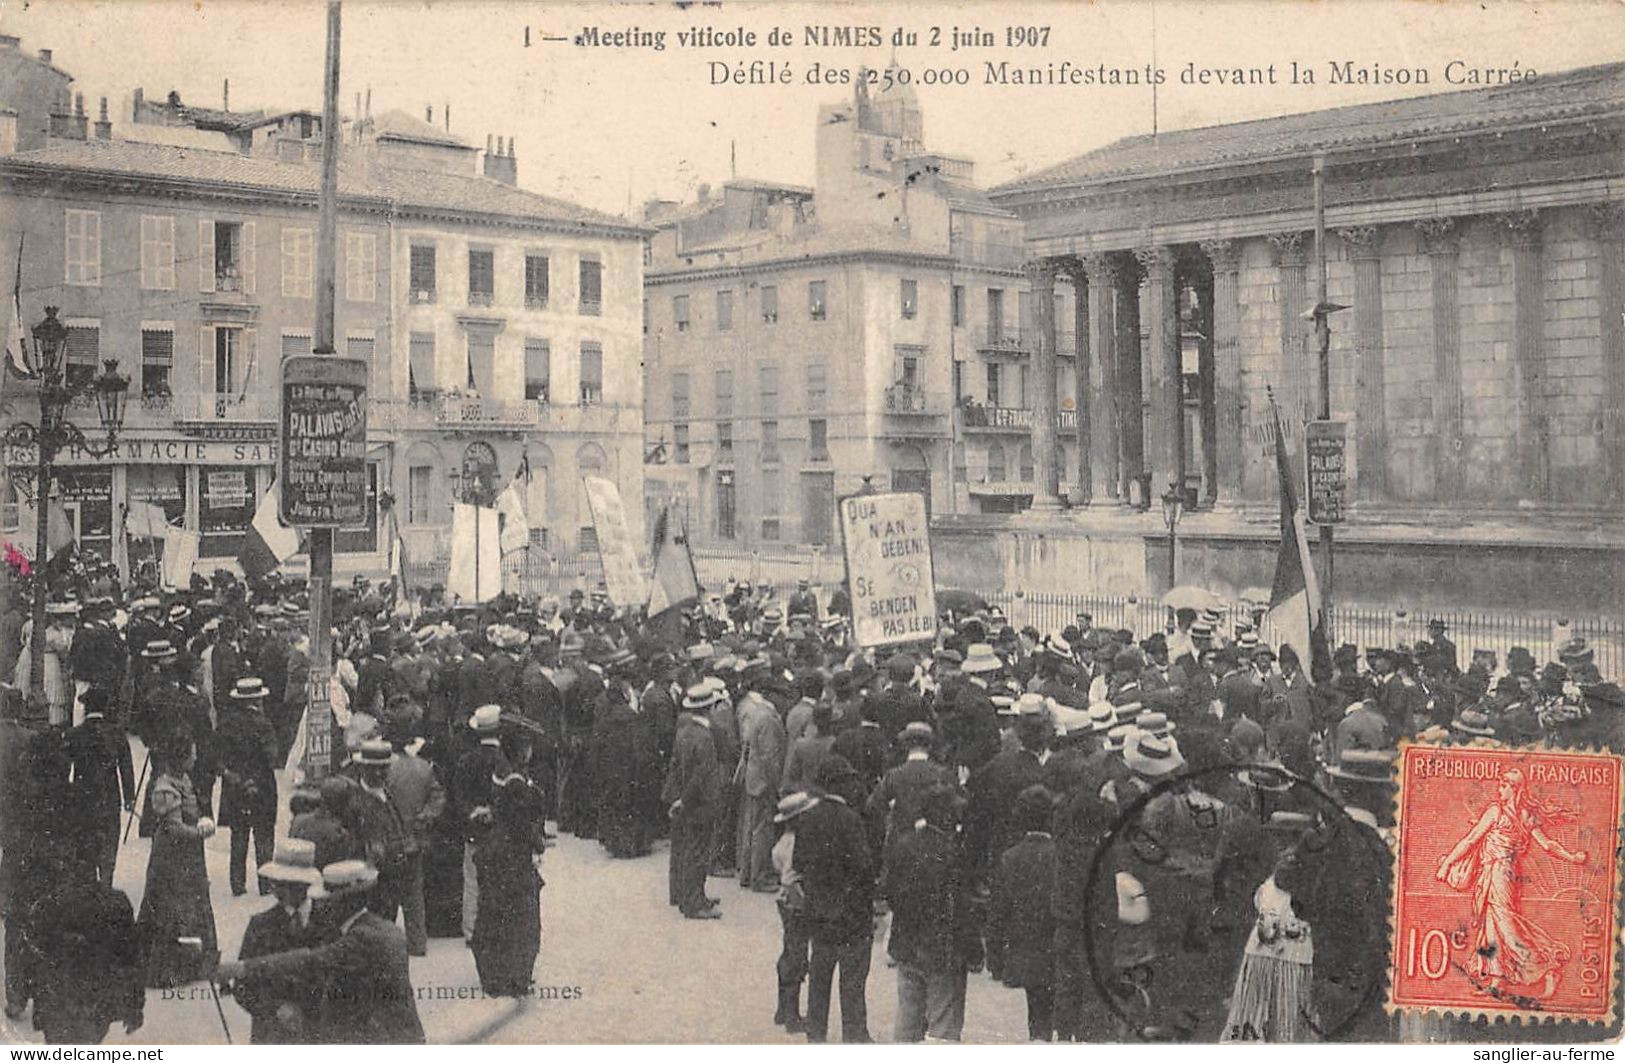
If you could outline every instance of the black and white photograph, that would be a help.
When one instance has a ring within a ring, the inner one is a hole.
[[[1563,1059],[1604,1060],[1620,1038],[1625,786],[1625,10],[1617,0],[988,0],[632,2],[579,0],[0,0],[0,1043],[13,1060],[35,1046],[91,1046],[155,1061],[166,1046],[979,1044],[1340,1044],[1565,1046]]]

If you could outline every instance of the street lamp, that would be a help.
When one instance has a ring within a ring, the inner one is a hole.
[[[87,383],[70,382],[65,371],[67,328],[58,318],[58,307],[47,306],[45,318],[32,328],[35,377],[38,390],[39,414],[37,425],[19,421],[5,428],[3,442],[8,451],[34,449],[37,455],[33,491],[36,514],[35,573],[31,614],[29,698],[37,711],[47,711],[44,688],[44,672],[48,550],[51,483],[56,458],[64,448],[73,447],[97,459],[114,452],[123,420],[130,379],[117,372],[117,360],[104,360],[102,373]],[[86,391],[94,393],[98,414],[105,436],[101,443],[94,442],[66,418],[70,405]]]
[[[1169,537],[1168,580],[1169,590],[1177,585],[1177,548],[1176,531],[1185,500],[1185,496],[1180,484],[1171,483],[1168,490],[1161,497],[1162,510]]]

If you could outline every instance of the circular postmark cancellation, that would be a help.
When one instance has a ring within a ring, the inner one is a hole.
[[[1384,1002],[1390,938],[1389,911],[1394,860],[1383,823],[1394,796],[1386,776],[1365,795],[1341,798],[1277,765],[1225,763],[1158,782],[1122,805],[1089,864],[1082,929],[1090,977],[1124,1040],[1242,1042],[1381,1040],[1391,1036]]]

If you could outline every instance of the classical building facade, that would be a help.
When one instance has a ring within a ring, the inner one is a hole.
[[[1330,410],[1348,425],[1352,509],[1339,537],[1337,580],[1349,599],[1611,609],[1622,602],[1620,517],[1625,508],[1625,353],[1622,349],[1621,209],[1625,199],[1625,65],[1546,76],[1530,84],[1429,96],[1124,140],[994,189],[993,200],[1022,216],[1036,288],[1069,281],[1082,293],[1070,322],[1089,385],[1076,391],[1079,464],[1063,490],[1080,506],[1048,532],[1049,547],[1004,543],[1003,564],[1038,575],[1067,557],[1081,589],[1130,591],[1161,582],[1169,543],[1155,499],[1177,483],[1198,506],[1180,525],[1181,571],[1190,579],[1232,589],[1270,581],[1276,500],[1271,395],[1298,462],[1304,425],[1320,406],[1313,321],[1316,266],[1311,170],[1318,155],[1324,163],[1329,302],[1348,308],[1332,314]]]
[[[554,554],[593,549],[579,477],[589,472],[615,477],[641,532],[641,378],[637,368],[642,231],[608,216],[516,188],[513,146],[480,150],[428,122],[394,113],[346,124],[340,179],[336,347],[370,363],[370,506],[367,524],[336,536],[340,569],[383,571],[396,522],[413,557],[435,565],[449,556],[450,506],[474,471],[485,487],[500,487],[522,471],[533,545]],[[276,474],[280,359],[312,350],[320,122],[305,112],[241,117],[211,110],[207,133],[221,138],[220,151],[114,137],[110,123],[0,158],[0,243],[9,262],[23,246],[21,282],[25,326],[56,305],[69,330],[69,372],[91,373],[107,358],[132,377],[132,397],[119,451],[106,461],[69,453],[61,469],[65,500],[82,548],[128,563],[157,548],[149,539],[126,548],[125,515],[130,502],[158,503],[171,521],[201,532],[199,569],[231,568],[256,502]],[[19,498],[9,486],[0,522],[8,536],[19,526]],[[129,132],[150,139],[151,106]]]
[[[937,513],[1007,512],[1025,508],[1066,457],[1055,449],[1034,452],[1034,423],[1069,424],[1070,336],[1060,342],[1067,354],[1048,389],[1038,387],[1037,351],[1018,220],[974,186],[971,162],[925,150],[919,104],[906,86],[821,109],[818,122],[815,188],[736,179],[694,204],[650,203],[644,221],[655,229],[645,279],[645,414],[650,498],[684,507],[695,542],[834,545],[834,502],[869,482],[878,488],[920,491]],[[1050,295],[1069,314],[1068,288]]]

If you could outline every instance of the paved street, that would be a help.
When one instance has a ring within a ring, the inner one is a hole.
[[[543,945],[537,968],[538,998],[515,1007],[512,1002],[480,999],[472,956],[460,939],[431,939],[428,956],[411,960],[421,1016],[431,1042],[487,1041],[500,1043],[665,1042],[791,1043],[773,1022],[779,925],[773,897],[740,889],[734,879],[711,878],[708,890],[722,901],[723,919],[706,922],[684,920],[666,904],[667,850],[662,841],[651,856],[631,861],[611,860],[598,844],[563,836],[544,858]],[[145,1027],[128,1036],[115,1024],[106,1043],[224,1043],[225,1038],[206,982],[179,991],[148,991]],[[1006,1042],[1025,1041],[1024,1001],[1020,991],[998,986],[985,974],[971,976],[965,1040]],[[227,884],[228,834],[224,830],[205,843],[220,945],[226,958],[234,956],[249,917],[271,903],[253,893],[233,899]],[[892,1039],[896,980],[885,962],[883,940],[877,940],[869,983],[870,1032],[878,1042]],[[115,881],[138,909],[150,842],[132,833],[120,856]],[[249,1016],[228,999],[223,1006],[235,1043],[247,1043]],[[36,1030],[0,1030],[0,1039],[41,1040]],[[838,1003],[831,1018],[832,1039],[839,1039]]]

